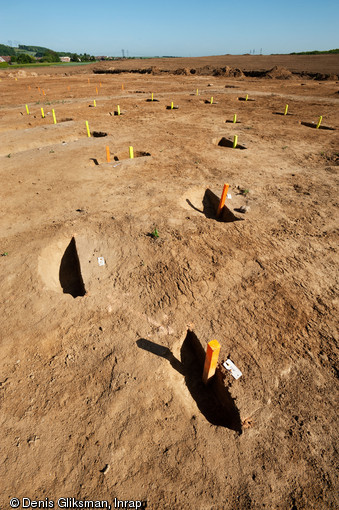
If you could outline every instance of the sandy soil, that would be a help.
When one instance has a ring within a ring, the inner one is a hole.
[[[91,68],[63,68],[0,72],[0,142],[1,201],[0,205],[1,345],[0,397],[1,401],[1,508],[8,508],[12,496],[57,504],[59,498],[73,497],[79,500],[107,500],[114,509],[115,499],[147,501],[148,509],[338,509],[336,464],[338,371],[337,364],[338,283],[337,279],[338,201],[338,83],[334,81],[243,79],[192,75],[94,75]],[[201,383],[202,363],[199,348],[214,338],[221,344],[220,364],[229,357],[244,374],[237,381],[221,367],[216,380],[206,387]],[[230,193],[221,221],[217,221],[214,210],[226,182]],[[223,137],[231,144],[235,134],[242,149],[217,145]],[[86,137],[86,119],[91,131],[107,133],[107,137]],[[151,154],[128,160],[130,145],[136,154]],[[336,72],[332,69],[307,69],[313,72]],[[110,148],[111,163],[106,162],[106,145]],[[178,109],[166,110],[173,100]],[[122,116],[113,115],[120,104]],[[314,129],[321,114],[321,129]],[[290,115],[282,115],[287,102]],[[158,239],[149,235],[157,228]],[[53,124],[52,107],[58,124]],[[105,257],[101,267],[97,257]]]

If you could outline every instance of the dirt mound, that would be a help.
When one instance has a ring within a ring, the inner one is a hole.
[[[280,66],[274,66],[272,69],[265,73],[265,77],[267,78],[276,79],[290,79],[293,77],[292,72],[285,68]]]
[[[191,73],[190,69],[186,68],[179,68],[174,71],[175,76],[176,75],[182,75],[189,76]]]

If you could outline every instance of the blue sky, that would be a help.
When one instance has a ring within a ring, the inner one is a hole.
[[[59,51],[85,52],[96,55],[121,55],[123,48],[131,56],[194,56],[247,53],[251,50],[259,54],[261,47],[264,54],[311,50],[325,50],[339,47],[338,29],[339,1],[296,1],[287,0],[276,3],[272,0],[211,1],[173,0],[169,2],[150,0],[102,0],[98,2],[86,0],[52,1],[15,0],[4,2],[0,10],[0,44],[18,43],[44,46]]]

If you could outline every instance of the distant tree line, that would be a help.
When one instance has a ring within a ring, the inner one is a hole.
[[[335,54],[339,53],[339,49],[333,49],[329,50],[319,51],[318,50],[299,52],[293,52],[289,54],[291,55],[307,55],[326,54]]]
[[[7,56],[11,56],[11,61],[16,62],[20,64],[33,63],[38,59],[39,62],[44,62],[53,63],[60,62],[60,57],[69,56],[72,62],[87,62],[96,61],[95,57],[86,53],[78,55],[77,53],[57,52],[45,47],[38,46],[24,45],[20,44],[17,49],[21,51],[16,51],[16,48],[2,44],[0,44],[0,55]]]

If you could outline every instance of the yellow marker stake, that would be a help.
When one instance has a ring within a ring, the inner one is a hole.
[[[234,114],[233,119],[233,123],[236,123],[237,121],[237,116],[238,115]]]
[[[246,94],[245,101],[248,101],[248,94]]]
[[[41,106],[41,114],[42,118],[45,118],[45,116],[43,108]]]
[[[199,92],[197,88],[196,91],[196,95],[199,95]]]
[[[99,85],[101,89],[102,86],[102,83],[100,81]]]
[[[322,121],[322,116],[320,116],[317,124],[316,129],[318,129],[319,128]]]
[[[93,101],[94,107],[96,107],[96,100]]]
[[[213,97],[211,97],[210,102],[210,104],[213,104]]]
[[[131,159],[135,158],[134,157],[133,147],[131,145],[129,148],[129,158]]]
[[[171,109],[175,108],[174,107],[174,105],[172,101],[171,103]]]
[[[26,107],[26,111],[28,115],[30,114],[27,103],[25,106]]]
[[[119,117],[120,115],[120,107],[121,106],[117,105],[117,111]]]
[[[88,138],[89,137],[92,135],[90,133],[88,121],[85,122],[87,131]]]
[[[55,125],[57,123],[54,109],[52,109],[53,121]]]
[[[285,107],[284,115],[287,115],[288,111],[288,104],[286,104]]]
[[[17,78],[15,78],[15,81],[17,81]]]
[[[229,188],[229,184],[224,184],[223,190],[220,201],[218,207],[216,215],[217,219],[218,218],[224,206],[227,195],[228,190]]]
[[[208,382],[215,373],[218,361],[220,350],[220,345],[217,340],[213,340],[208,343],[202,379],[205,384]]]
[[[110,160],[110,153],[109,146],[106,146],[106,155],[107,161],[109,164]]]
[[[153,102],[153,91],[151,95],[151,99]]]
[[[237,146],[238,136],[236,135],[234,135],[233,146],[233,148],[236,148]]]
[[[124,85],[122,83],[121,89],[124,90]]]

